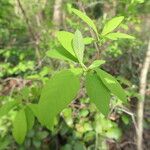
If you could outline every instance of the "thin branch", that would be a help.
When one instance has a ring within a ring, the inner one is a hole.
[[[126,108],[124,107],[120,107],[116,108],[119,110],[119,109],[123,112],[129,115],[130,115],[134,125],[136,133],[138,132],[138,128],[137,125],[134,114]]]
[[[32,32],[32,28],[30,24],[29,20],[23,7],[20,1],[21,0],[17,0],[18,4],[18,6],[19,6],[24,17],[26,23],[29,31],[33,39],[35,40],[35,36],[33,30]]]
[[[22,13],[26,23],[29,31],[33,40],[35,41],[36,50],[36,54],[39,61],[40,59],[39,45],[38,47],[39,43],[39,41],[38,43],[39,39],[36,35],[35,35],[33,30],[32,29],[31,24],[30,26],[30,22],[23,7],[20,0],[17,0],[18,5]]]
[[[149,40],[147,53],[146,54],[143,66],[141,71],[140,80],[140,87],[139,92],[141,96],[142,99],[138,101],[137,114],[137,123],[138,127],[137,138],[137,150],[142,150],[143,148],[142,143],[143,145],[143,119],[144,107],[145,95],[146,91],[147,79],[148,72],[150,64],[150,40]]]

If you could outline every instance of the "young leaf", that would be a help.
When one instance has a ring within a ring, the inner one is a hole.
[[[48,128],[51,129],[52,129],[54,124],[54,120],[58,113],[60,113],[75,97],[80,87],[80,83],[78,77],[74,75],[71,71],[67,70],[64,70],[56,74],[47,82],[42,91],[40,100],[38,105],[39,121]]]
[[[72,33],[64,31],[61,31],[57,32],[57,38],[58,40],[65,49],[71,54],[76,57],[72,47],[72,40],[74,35]]]
[[[14,107],[19,103],[15,101],[11,101],[6,103],[0,107],[0,118],[5,115]]]
[[[49,51],[48,50],[48,55],[49,57],[61,59],[68,60],[68,58],[74,61],[76,61],[76,56],[73,49],[72,45],[72,41],[74,36],[74,34],[69,32],[64,31],[60,31],[58,32],[57,33],[57,38],[59,42],[60,42],[64,49],[61,48],[60,50],[60,48],[56,50],[51,51],[53,52]],[[89,37],[83,39],[83,40],[85,44],[86,45],[92,43],[93,39],[94,40],[93,38],[87,38]],[[64,50],[65,48],[67,51],[67,52]]]
[[[84,43],[82,35],[80,31],[78,29],[75,33],[73,40],[73,48],[76,55],[80,63],[84,62],[83,61],[84,49]]]
[[[98,33],[97,29],[93,21],[84,13],[74,8],[71,9],[74,14],[75,14],[81,19],[89,26],[93,29],[93,32],[94,30],[97,35]]]
[[[96,68],[105,63],[105,60],[95,60],[88,68],[88,69],[92,69]]]
[[[102,114],[107,115],[109,112],[109,108],[110,96],[110,92],[107,88],[98,77],[96,73],[95,74],[90,72],[88,72],[86,76],[86,84],[85,84],[88,96],[90,97],[90,101],[94,103],[95,103],[96,107],[97,106],[101,113],[104,113]]]
[[[91,44],[94,40],[93,38],[89,37],[85,37],[83,40],[85,45],[87,45]]]
[[[31,130],[34,124],[35,119],[34,116],[34,115],[31,109],[29,109],[31,108],[27,106],[25,109],[26,119],[27,123],[27,127],[28,131]]]
[[[118,16],[120,17],[116,17],[107,22],[104,27],[102,31],[102,36],[103,36],[111,32],[118,27],[123,20],[125,18],[122,16]]]
[[[25,138],[27,130],[27,124],[26,117],[24,109],[23,109],[19,111],[18,111],[14,120],[13,125],[13,135],[15,139],[18,144],[22,144]]]
[[[106,35],[106,38],[113,40],[116,40],[121,38],[126,39],[132,39],[132,40],[136,38],[132,36],[124,33],[120,33],[118,32],[116,33],[110,33]]]
[[[104,71],[100,69],[95,69],[97,73],[97,74],[102,81],[109,90],[121,100],[124,102],[125,102],[127,101],[126,94],[124,90],[116,79],[111,75]]]
[[[83,69],[81,68],[71,68],[69,69],[75,76],[79,76],[83,73]]]
[[[63,48],[58,48],[55,50],[50,50],[46,52],[46,55],[49,57],[63,60],[67,61],[71,61],[78,62],[77,58],[72,55],[67,51]]]

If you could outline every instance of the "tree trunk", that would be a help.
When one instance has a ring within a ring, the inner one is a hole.
[[[139,92],[141,96],[142,99],[138,101],[137,114],[137,125],[138,129],[137,134],[137,150],[142,150],[143,148],[143,120],[144,106],[145,96],[147,77],[148,72],[150,64],[150,40],[149,40],[147,53],[146,54],[142,70],[141,69],[140,84],[140,88]]]
[[[53,24],[55,27],[55,29],[59,29],[61,25],[62,21],[62,14],[61,9],[63,0],[55,0],[53,14]]]

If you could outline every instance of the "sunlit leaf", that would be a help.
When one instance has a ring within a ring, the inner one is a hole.
[[[110,128],[105,134],[108,138],[113,138],[111,139],[119,140],[119,138],[120,138],[122,134],[121,130],[117,127],[112,127],[114,128]]]
[[[53,58],[67,61],[71,61],[78,62],[77,58],[72,55],[67,51],[63,48],[58,48],[54,50],[50,50],[46,52],[46,55],[49,57]]]
[[[57,33],[57,38],[58,40],[65,49],[71,54],[76,57],[76,56],[73,49],[72,44],[73,34],[69,32],[64,31],[60,31],[58,32]]]
[[[60,42],[64,49],[60,48],[58,48],[55,50],[50,51],[50,49],[47,53],[48,56],[54,58],[66,60],[78,61],[76,60],[76,56],[74,52],[72,42],[74,35],[73,33],[65,31],[60,31],[58,32],[57,33],[57,38],[59,42]],[[83,39],[83,43],[86,45],[87,45],[93,42],[94,39],[89,37],[87,37]],[[67,52],[65,51],[66,49],[67,51]]]
[[[84,43],[82,35],[80,31],[78,29],[75,33],[73,40],[73,48],[76,55],[80,63],[84,62],[83,61],[84,49]]]
[[[90,37],[85,37],[83,40],[85,45],[89,45],[89,44],[93,43],[94,39]]]
[[[96,68],[105,63],[105,60],[96,60],[93,62],[92,63],[88,68],[91,69]]]
[[[131,39],[132,40],[136,38],[132,36],[124,33],[120,33],[118,32],[116,33],[110,33],[106,35],[106,38],[113,40],[122,39],[120,38],[125,39]]]
[[[102,81],[109,90],[116,96],[121,100],[124,102],[128,101],[127,100],[126,94],[124,89],[123,89],[119,83],[115,78],[116,77],[114,77],[106,72],[100,69],[95,69],[97,73],[97,74]]]
[[[103,36],[111,32],[118,27],[123,20],[125,18],[123,16],[119,16],[119,17],[112,18],[111,20],[106,23],[102,31],[102,34]]]
[[[93,21],[84,13],[74,8],[71,9],[74,14],[75,14],[81,19],[89,26],[94,30],[97,35],[98,33],[97,29]]]
[[[83,73],[83,69],[81,68],[71,68],[69,69],[74,75],[79,76]]]

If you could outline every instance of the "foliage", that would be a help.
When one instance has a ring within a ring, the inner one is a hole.
[[[112,140],[116,142],[120,140],[126,130],[132,123],[133,116],[127,113],[132,97],[139,99],[137,91],[138,77],[138,71],[137,60],[141,60],[143,53],[140,49],[145,47],[140,38],[140,20],[138,17],[138,10],[143,7],[147,8],[148,2],[133,0],[135,1],[126,1],[122,0],[117,2],[116,11],[116,17],[103,14],[97,20],[93,17],[96,12],[95,9],[99,11],[108,4],[113,4],[113,1],[102,2],[101,4],[91,4],[88,0],[83,4],[86,6],[84,12],[80,11],[80,6],[76,2],[70,1],[66,4],[62,4],[65,19],[59,31],[55,32],[51,21],[53,16],[50,8],[55,4],[54,1],[39,1],[39,4],[33,1],[29,2],[25,1],[21,1],[24,10],[28,21],[24,20],[24,15],[19,7],[14,1],[8,0],[2,0],[0,3],[1,12],[0,17],[0,78],[1,85],[0,102],[0,149],[11,149],[12,146],[15,149],[65,149],[108,149],[108,143]],[[133,36],[129,35],[131,30]]]

